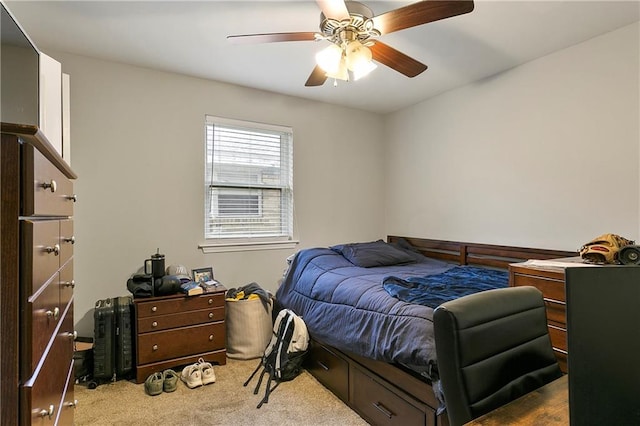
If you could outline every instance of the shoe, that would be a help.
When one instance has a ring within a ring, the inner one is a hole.
[[[161,394],[163,391],[163,380],[164,382],[163,373],[157,372],[149,376],[145,381],[145,390],[148,395],[153,396]]]
[[[216,379],[214,370],[212,364],[205,362],[203,358],[198,359],[198,365],[201,372],[201,379],[204,386],[211,383],[215,383]]]
[[[177,389],[178,375],[172,369],[167,369],[162,373],[164,378],[163,383],[163,390],[168,393],[173,392]]]
[[[203,385],[201,373],[200,369],[198,364],[193,364],[188,366],[184,367],[181,373],[181,380],[191,389]]]

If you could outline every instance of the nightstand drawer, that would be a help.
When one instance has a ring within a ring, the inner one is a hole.
[[[139,334],[137,340],[137,352],[138,364],[144,364],[173,358],[177,358],[202,352],[208,352],[224,348],[225,344],[225,326],[224,322],[217,322],[217,323],[192,326],[163,331]]]
[[[162,300],[144,301],[138,302],[136,307],[138,319],[140,318],[184,312],[224,306],[224,292],[212,294],[206,294],[195,296],[161,299]]]
[[[516,274],[515,277],[514,286],[532,286],[538,288],[543,294],[544,298],[564,302],[565,300],[565,290],[564,281],[560,281],[536,276]]]
[[[374,424],[385,425],[394,425],[403,426],[407,425],[424,426],[426,423],[425,413],[412,405],[405,399],[401,398],[388,388],[379,383],[357,368],[353,368],[349,371],[353,382],[353,389],[358,389],[358,392],[352,393],[353,399],[352,403],[357,411],[362,414],[366,420]]]
[[[548,322],[552,322],[558,325],[566,326],[566,305],[562,303],[553,302],[545,299],[545,303],[547,318]]]
[[[143,333],[155,331],[159,331],[173,328],[219,321],[224,319],[225,312],[223,307],[214,307],[214,308],[164,315],[140,318],[137,323],[138,333]]]
[[[551,340],[553,347],[561,350],[567,352],[567,333],[565,328],[556,327],[550,324],[548,327]]]
[[[37,292],[39,288],[53,276],[58,270],[60,266],[59,221],[55,220],[51,221],[34,221],[26,220],[22,222],[22,233],[25,244],[23,250],[23,258],[26,261],[23,263],[24,289],[27,297]]]
[[[34,297],[29,298],[25,308],[25,319],[31,326],[25,330],[27,337],[31,342],[31,352],[28,364],[30,366],[29,375],[34,371],[52,337],[53,333],[63,316],[65,307],[61,307],[59,301],[59,292],[57,276],[51,281]],[[27,358],[23,359],[27,364]]]

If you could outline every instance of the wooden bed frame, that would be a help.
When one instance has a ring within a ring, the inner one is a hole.
[[[423,378],[403,367],[379,361],[372,360],[336,349],[312,338],[310,352],[306,364],[307,370],[321,383],[372,425],[385,425],[396,424],[401,425],[444,426],[449,424],[446,412],[436,415],[436,410],[439,405],[431,384]],[[448,241],[410,237],[388,236],[388,242],[397,242],[404,239],[426,256],[462,265],[471,265],[508,269],[508,264],[521,262],[531,259],[548,259],[577,256],[575,252]]]

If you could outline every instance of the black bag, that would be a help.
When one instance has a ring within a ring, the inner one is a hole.
[[[264,352],[260,363],[243,386],[247,386],[258,371],[262,368],[259,380],[254,390],[254,395],[258,392],[265,374],[268,376],[264,397],[256,407],[259,408],[268,401],[270,393],[275,390],[282,381],[289,381],[298,376],[302,370],[302,365],[304,358],[308,351],[309,337],[306,325],[302,319],[292,311],[288,309],[283,309],[279,313],[274,322],[272,337]],[[276,383],[272,388],[270,383],[275,379]]]

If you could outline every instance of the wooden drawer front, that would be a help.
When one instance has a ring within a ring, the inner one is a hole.
[[[551,340],[553,347],[567,352],[567,337],[566,329],[553,326],[554,325],[549,325],[548,327]]]
[[[59,426],[73,426],[74,422],[75,408],[74,381],[75,380],[73,368],[73,362],[71,362],[69,368],[65,390],[62,396],[57,424]]]
[[[23,386],[22,393],[22,400],[26,418],[31,418],[31,425],[53,425],[59,413],[62,393],[66,385],[67,374],[60,374],[61,365],[66,372],[73,355],[73,338],[68,334],[72,331],[73,319],[71,314],[63,323],[50,350],[46,356],[42,368],[38,370],[37,376],[30,377]]]
[[[565,289],[564,282],[547,278],[527,275],[515,274],[514,286],[533,286],[539,289],[543,294],[546,299],[550,299],[565,302]]]
[[[331,390],[337,396],[344,401],[348,403],[349,363],[326,348],[314,342],[313,342],[308,356],[308,360],[305,366],[322,384]]]
[[[23,158],[24,164],[24,175],[25,179],[24,192],[23,215],[28,216],[73,216],[73,183],[56,167],[32,146],[23,144],[24,154]]]
[[[26,220],[22,222],[23,230],[23,235],[25,243],[23,257],[23,285],[27,296],[31,295],[37,292],[39,288],[53,276],[59,270],[59,221],[30,221]]]
[[[566,324],[566,305],[564,304],[545,300],[547,319],[550,322],[565,326]]]
[[[220,293],[186,297],[171,298],[146,302],[137,302],[136,308],[137,310],[137,317],[140,318],[184,312],[224,306],[224,293]]]
[[[60,251],[60,265],[64,265],[73,255],[73,250],[75,241],[73,224],[73,220],[61,220],[60,223],[59,239]]]
[[[559,364],[560,368],[563,373],[568,373],[567,353],[565,352],[554,349],[554,354],[555,354]]]
[[[175,358],[224,348],[225,344],[225,329],[224,322],[200,325],[187,327],[164,331],[138,334],[137,344],[138,364],[143,364]]]
[[[26,343],[30,342],[31,350],[28,375],[32,374],[50,341],[56,328],[64,313],[64,307],[60,307],[58,282],[57,277],[51,281],[35,296],[28,299],[25,310],[25,333]]]
[[[144,333],[154,331],[166,330],[167,329],[192,325],[221,321],[224,319],[224,307],[215,307],[217,308],[206,309],[195,311],[180,313],[141,318],[138,321],[138,333]]]
[[[425,413],[397,395],[387,388],[373,379],[357,368],[351,368],[350,372],[353,388],[359,391],[351,394],[353,407],[369,422],[378,425],[397,425],[401,426],[412,425],[426,425],[426,419]]]
[[[59,279],[60,309],[63,309],[69,302],[73,296],[73,294],[75,283],[73,276],[74,271],[73,268],[73,259],[70,259],[61,269],[59,275]]]

